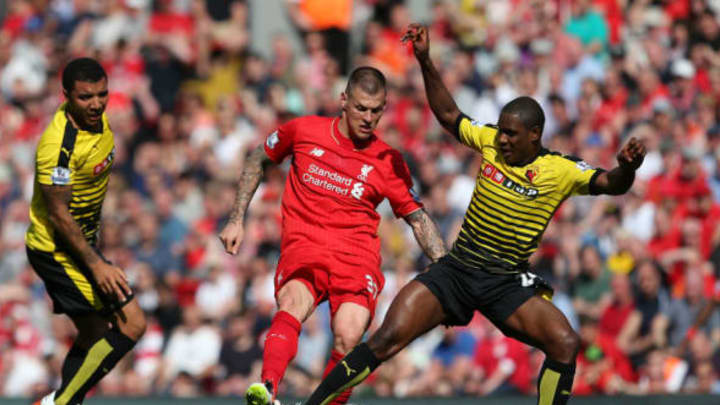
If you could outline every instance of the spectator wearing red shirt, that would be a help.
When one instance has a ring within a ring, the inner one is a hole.
[[[10,39],[14,39],[21,35],[26,28],[28,22],[35,14],[34,6],[30,0],[16,0],[7,3],[9,9],[0,28],[1,33],[9,36]]]
[[[612,298],[611,303],[605,310],[600,317],[598,327],[602,333],[614,339],[616,339],[635,307],[633,294],[629,277],[624,274],[615,274],[611,282],[611,288]]]
[[[581,348],[577,360],[577,371],[572,394],[583,395],[606,393],[612,389],[611,383],[613,379],[619,378],[627,382],[633,382],[636,378],[635,374],[627,357],[618,349],[614,337],[610,336],[603,332],[597,321],[590,317],[580,316],[580,324]]]
[[[535,373],[531,366],[528,347],[516,340],[503,335],[501,331],[488,323],[487,327],[491,329],[487,336],[478,342],[475,351],[474,362],[481,372],[480,378],[477,390],[477,395],[500,394],[531,394],[533,389],[533,377]]]

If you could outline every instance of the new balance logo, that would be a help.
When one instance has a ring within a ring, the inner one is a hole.
[[[316,147],[312,151],[311,149],[310,155],[317,157],[322,157],[325,152],[324,150]]]
[[[356,370],[349,367],[345,360],[344,359],[341,363],[345,368],[348,377],[357,372]]]

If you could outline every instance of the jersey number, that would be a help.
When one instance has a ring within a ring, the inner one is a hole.
[[[364,187],[363,183],[357,182],[356,184],[355,182],[351,191],[351,195],[357,199],[361,199],[362,196],[364,192]]]
[[[365,277],[367,281],[367,289],[369,293],[373,296],[373,299],[377,299],[378,292],[378,286],[370,275],[366,274]]]
[[[525,272],[520,274],[521,286],[524,287],[530,287],[534,285],[535,283],[535,279],[538,275],[529,272]]]

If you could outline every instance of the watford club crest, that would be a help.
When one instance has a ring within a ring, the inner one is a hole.
[[[536,168],[531,168],[525,171],[525,177],[532,183],[537,175],[538,173],[538,169]]]

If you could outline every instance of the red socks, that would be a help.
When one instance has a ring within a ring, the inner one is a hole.
[[[261,377],[262,382],[269,380],[273,383],[273,397],[277,396],[279,384],[290,362],[296,356],[298,345],[298,339],[301,329],[301,323],[286,311],[278,311],[275,315],[272,321],[271,326],[266,336],[263,355],[263,363]]]
[[[273,319],[265,340],[262,371],[261,378],[262,382],[269,380],[273,383],[273,396],[277,396],[279,384],[289,364],[296,355],[298,346],[298,339],[301,329],[301,323],[286,311],[278,311]],[[332,350],[330,359],[325,369],[323,377],[325,377],[345,355],[335,350]],[[347,403],[352,392],[352,388],[345,391],[334,400],[330,405],[343,405]]]
[[[336,350],[334,348],[331,352],[331,356],[323,374],[323,380],[335,366],[339,362],[343,359],[344,355]],[[351,395],[353,388],[349,388],[336,397],[329,405],[343,405],[347,403]]]

